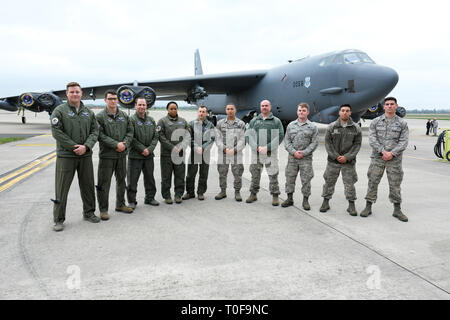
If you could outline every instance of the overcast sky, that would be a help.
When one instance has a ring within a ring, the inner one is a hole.
[[[364,0],[324,1],[290,1],[286,0],[270,1],[220,1],[200,0],[178,1],[131,1],[101,0],[57,1],[49,0],[27,1],[2,1],[2,14],[0,20],[0,96],[18,95],[27,91],[41,91],[64,88],[68,81],[77,81],[86,86],[158,79],[194,75],[193,55],[196,48],[200,49],[204,73],[213,73],[270,68],[285,63],[289,60],[337,50],[354,49],[363,50],[379,64],[391,67],[399,73],[400,80],[392,94],[398,98],[400,104],[408,109],[432,107],[450,109],[450,19],[445,1],[368,1]]]

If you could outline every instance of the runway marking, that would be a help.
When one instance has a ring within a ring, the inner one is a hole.
[[[52,163],[56,161],[56,152],[54,152],[40,159],[34,161],[28,165],[20,169],[15,171],[8,175],[0,179],[0,192],[2,192],[24,179],[28,177],[38,171],[46,167]]]
[[[56,144],[52,143],[54,144],[24,144],[16,145],[16,147],[41,147],[52,146],[56,146]]]

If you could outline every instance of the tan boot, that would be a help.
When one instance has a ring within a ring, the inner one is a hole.
[[[293,201],[293,193],[289,193],[288,195],[288,199],[285,200],[281,205],[281,206],[285,208],[286,207],[293,206],[294,202]]]
[[[238,202],[242,202],[242,197],[240,193],[240,191],[235,191],[235,200]]]
[[[272,205],[275,206],[279,206],[279,200],[278,195],[273,195]]]
[[[304,196],[302,205],[305,210],[309,211],[311,209],[310,205],[308,201],[308,197]]]
[[[123,207],[119,207],[115,209],[115,211],[119,212],[128,213],[126,214],[131,214],[133,211],[133,209],[127,206],[121,206]]]
[[[100,215],[101,220],[107,221],[110,218],[108,212],[101,212]]]
[[[257,201],[257,197],[256,193],[251,193],[251,195],[246,199],[246,203],[251,203],[255,201]]]
[[[217,200],[219,200],[223,199],[227,197],[226,192],[225,188],[224,190],[223,188],[220,193],[215,196],[216,201]]]

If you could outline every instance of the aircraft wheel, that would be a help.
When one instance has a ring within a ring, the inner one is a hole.
[[[26,124],[26,117],[22,116],[22,123],[25,124]]]
[[[447,162],[448,161],[450,161],[450,151],[448,151],[446,155]]]

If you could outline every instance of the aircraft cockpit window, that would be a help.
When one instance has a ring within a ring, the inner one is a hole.
[[[334,63],[334,62],[336,55],[333,55],[326,57],[324,59],[323,58],[319,64],[319,66],[323,67],[326,66],[327,66]]]
[[[375,62],[365,53],[360,52],[359,54],[358,54],[364,63],[370,63],[375,64]]]
[[[362,61],[360,57],[355,53],[347,53],[343,55],[345,63],[348,64],[353,64],[362,63]]]

